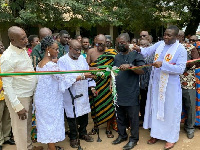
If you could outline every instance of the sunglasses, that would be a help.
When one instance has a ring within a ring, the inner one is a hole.
[[[106,44],[100,43],[96,43],[96,46],[104,46]]]

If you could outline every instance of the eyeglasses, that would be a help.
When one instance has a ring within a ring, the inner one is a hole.
[[[73,49],[77,52],[79,52],[80,51],[81,53],[81,49],[76,49],[72,47],[72,49]]]
[[[148,35],[142,35],[139,37],[146,37]]]
[[[194,42],[197,40],[191,39],[188,40]]]
[[[96,43],[96,46],[104,46],[106,44],[100,43]]]

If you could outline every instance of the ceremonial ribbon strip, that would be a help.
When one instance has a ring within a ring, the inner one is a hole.
[[[96,74],[98,73],[96,72],[103,72],[105,76],[111,75],[110,74],[110,73],[112,70],[115,74],[119,72],[120,70],[120,69],[116,67],[114,69],[112,66],[106,65],[104,66],[99,66],[97,70],[78,70],[62,71],[41,71],[25,72],[10,72],[0,73],[0,77],[18,76],[31,75],[44,75],[59,74],[76,73],[86,73],[90,72]],[[135,66],[128,69],[128,70],[132,70],[141,69],[145,67],[151,66],[154,64],[146,64],[148,65],[139,66]],[[189,63],[200,61],[200,59],[193,59],[195,60],[190,60],[186,62]]]

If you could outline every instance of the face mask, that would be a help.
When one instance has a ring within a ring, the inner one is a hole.
[[[119,52],[126,52],[128,50],[125,46],[125,44],[119,44],[117,48]]]

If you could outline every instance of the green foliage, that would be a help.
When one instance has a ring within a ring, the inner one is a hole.
[[[162,25],[166,26],[169,23],[174,23],[181,27],[185,26],[187,22],[191,19],[192,11],[197,8],[198,0],[191,0],[193,1],[185,0],[123,0],[1,0],[0,17],[0,22],[6,23],[7,22],[11,22],[27,26],[36,26],[40,25],[45,26],[56,29],[60,29],[64,27],[68,27],[76,29],[76,27],[83,27],[89,29],[93,26],[99,25],[104,26],[108,25],[119,26],[125,31],[138,31],[143,29],[148,30],[159,27]]]

